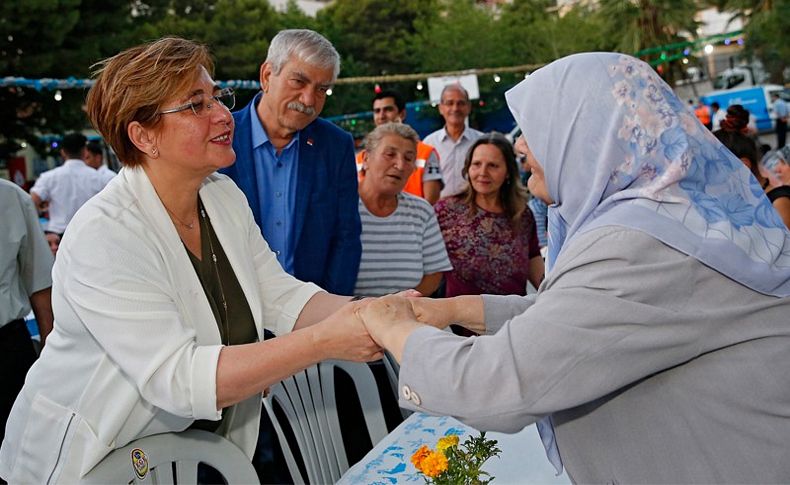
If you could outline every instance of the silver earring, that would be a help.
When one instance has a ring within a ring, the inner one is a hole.
[[[153,147],[151,153],[153,157],[157,157],[158,155],[158,149],[155,147]]]

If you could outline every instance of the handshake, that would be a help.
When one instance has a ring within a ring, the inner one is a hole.
[[[322,350],[328,351],[330,358],[363,362],[383,358],[383,350],[388,350],[399,362],[407,338],[416,329],[426,325],[442,329],[459,320],[459,313],[454,309],[459,299],[438,299],[424,298],[417,290],[406,290],[399,293],[376,298],[367,298],[345,304],[337,311],[316,325]]]

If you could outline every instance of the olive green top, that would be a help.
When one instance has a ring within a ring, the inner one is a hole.
[[[201,258],[199,259],[187,249],[189,257],[200,281],[217,323],[223,345],[238,345],[256,342],[258,338],[256,327],[249,305],[232,267],[223,250],[201,201],[199,201],[199,219],[201,234]],[[218,421],[196,420],[190,428],[215,432],[221,425],[226,414],[223,409],[223,419]],[[227,311],[223,306],[223,296],[227,306]],[[212,254],[212,247],[216,261],[216,265]]]

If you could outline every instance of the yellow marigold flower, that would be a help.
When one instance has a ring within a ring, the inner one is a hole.
[[[427,445],[424,445],[418,449],[411,457],[411,461],[418,470],[422,471],[422,462],[424,458],[428,456],[431,452]]]
[[[448,461],[445,455],[440,452],[430,452],[427,456],[422,459],[421,464],[422,465],[421,470],[425,475],[431,478],[435,478],[448,469]]]
[[[458,445],[459,441],[459,435],[449,435],[439,439],[437,443],[437,450],[444,452],[448,448]]]

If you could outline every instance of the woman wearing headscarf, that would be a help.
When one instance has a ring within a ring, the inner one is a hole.
[[[233,163],[233,92],[219,87],[212,79],[213,64],[206,47],[180,38],[165,38],[129,49],[101,63],[95,85],[88,94],[87,110],[92,122],[124,163],[122,171],[75,215],[62,242],[53,271],[53,303],[55,327],[13,407],[0,453],[0,476],[12,483],[76,483],[109,453],[142,436],[194,428],[220,433],[251,457],[256,444],[262,392],[271,385],[323,359],[372,360],[383,356],[362,325],[351,320],[349,298],[329,294],[284,272],[261,235],[244,196],[231,180],[214,172]],[[264,326],[279,336],[264,341]]]
[[[584,483],[778,483],[790,476],[786,442],[790,432],[790,325],[790,234],[747,169],[693,116],[647,64],[622,54],[588,53],[565,57],[537,71],[506,94],[507,101],[526,138],[520,143],[531,169],[530,190],[549,203],[548,273],[536,296],[464,296],[445,300],[385,298],[358,312],[375,340],[401,360],[401,406],[456,417],[478,429],[514,432],[537,420],[550,460],[560,471],[564,465],[572,481]],[[455,321],[488,334],[471,340],[457,337],[420,322],[442,327]]]
[[[790,228],[790,146],[786,146],[767,155],[760,162],[761,170],[769,181],[769,183],[766,188],[766,195],[780,214],[787,227]]]
[[[790,185],[790,146],[786,146],[773,152],[769,156],[767,153],[764,159],[764,163],[766,170],[769,170],[769,177],[776,177],[776,185]]]

